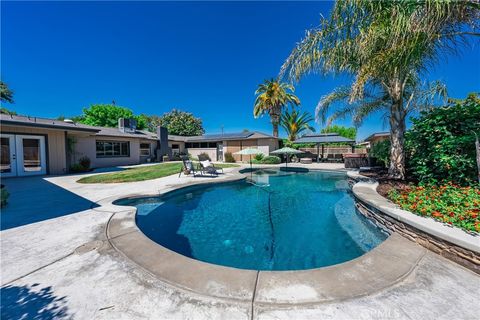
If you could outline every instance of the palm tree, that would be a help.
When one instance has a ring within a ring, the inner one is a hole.
[[[273,128],[273,136],[278,138],[278,127],[283,108],[291,104],[291,105],[298,106],[300,102],[299,98],[293,94],[294,90],[293,86],[289,84],[281,82],[275,79],[265,80],[264,83],[260,84],[254,94],[257,95],[254,105],[254,109],[253,113],[255,118],[267,113],[269,114]]]
[[[300,114],[297,110],[293,110],[291,114],[287,111],[281,116],[280,125],[284,128],[288,135],[288,140],[292,141],[296,140],[297,136],[306,130],[315,131],[315,130],[310,124],[314,119],[309,113],[305,112]]]
[[[421,109],[434,88],[441,89],[435,84],[424,91],[419,78],[438,60],[442,52],[457,52],[460,45],[466,43],[467,36],[480,35],[473,31],[478,30],[480,18],[480,5],[477,0],[454,1],[433,0],[417,1],[391,1],[345,0],[336,2],[330,18],[323,18],[319,28],[307,31],[306,36],[294,49],[281,68],[280,75],[288,77],[292,81],[297,81],[305,75],[312,72],[329,73],[348,73],[354,75],[354,81],[350,87],[338,89],[323,99],[317,108],[322,118],[332,102],[339,99],[349,100],[347,106],[333,114],[332,119],[352,114],[357,121],[378,109],[386,109],[390,127],[390,138],[391,142],[389,175],[393,178],[405,179],[405,159],[404,144],[405,122],[407,114],[418,106],[415,102],[420,102]]]
[[[0,101],[3,102],[13,103],[13,92],[9,89],[7,84],[5,82],[1,81],[0,82]]]

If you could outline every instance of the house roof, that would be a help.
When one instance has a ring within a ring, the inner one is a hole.
[[[188,137],[188,136],[171,135],[168,135],[168,140],[171,141],[181,142],[185,142]]]
[[[380,137],[388,137],[390,136],[390,132],[376,132],[378,133],[374,133],[369,136],[362,141],[369,141],[373,139],[373,138]]]
[[[272,136],[260,132],[252,131],[243,131],[245,132],[233,133],[208,134],[197,136],[183,136],[169,135],[169,140],[175,141],[192,142],[209,142],[229,140],[245,140],[249,139],[270,138],[276,138]]]
[[[142,130],[137,130],[134,132],[123,132],[118,129],[119,128],[103,127],[95,127],[101,130],[94,135],[99,136],[119,137],[132,138],[136,138],[153,140],[157,140],[157,138],[156,134],[148,131]]]
[[[326,143],[355,143],[355,140],[343,137],[336,133],[324,133],[322,134],[309,134],[305,135],[294,141],[292,142],[295,143],[321,143],[319,144]]]
[[[51,119],[36,117],[0,114],[0,123],[5,124],[36,127],[63,130],[88,132],[98,136],[114,137],[137,138],[142,139],[157,140],[157,134],[143,130],[137,130],[134,132],[123,132],[116,128],[91,126],[79,123],[67,122],[60,120]],[[168,135],[168,140],[172,141],[191,142],[208,142],[228,140],[239,140],[265,138],[274,138],[274,137],[260,132],[252,131],[245,131],[243,132],[235,133],[209,134],[198,136],[188,136]]]
[[[95,127],[82,124],[78,123],[72,123],[59,120],[50,119],[37,117],[21,116],[16,115],[0,114],[0,123],[5,124],[25,126],[45,128],[53,129],[57,129],[90,132],[94,133],[100,131],[100,128]]]

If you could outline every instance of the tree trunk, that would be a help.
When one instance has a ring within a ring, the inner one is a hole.
[[[405,112],[403,108],[401,99],[398,99],[392,104],[390,114],[390,139],[391,145],[390,154],[389,177],[394,179],[398,179],[405,180],[405,159],[404,140],[404,136],[406,128],[405,121]]]
[[[278,128],[280,120],[280,115],[281,111],[273,110],[270,115],[271,121],[273,128],[273,136],[278,138]]]
[[[272,123],[273,129],[273,136],[278,138],[279,133],[278,132],[278,124],[276,123]]]

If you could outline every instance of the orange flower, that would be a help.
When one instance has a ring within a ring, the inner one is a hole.
[[[441,213],[437,211],[433,211],[432,214],[432,216],[436,217],[440,217],[443,215]]]

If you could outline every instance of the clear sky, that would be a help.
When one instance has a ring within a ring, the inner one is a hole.
[[[268,117],[253,119],[252,108],[256,86],[266,78],[274,77],[296,42],[300,41],[306,30],[317,25],[321,14],[327,16],[332,2],[277,3],[267,2],[207,2],[203,3],[169,2],[1,2],[1,77],[15,92],[15,105],[4,105],[22,114],[47,117],[79,115],[83,107],[98,103],[110,103],[113,99],[119,105],[131,108],[136,113],[161,114],[175,108],[191,112],[202,119],[208,133],[220,132],[222,124],[227,132],[248,129],[272,132]],[[478,40],[460,56],[445,57],[428,77],[445,81],[452,97],[463,97],[470,91],[480,91],[480,43]],[[309,76],[298,83],[296,93],[302,101],[302,109],[313,113],[319,98],[341,84],[348,84],[348,76],[329,77]],[[359,130],[358,139],[364,138],[372,132],[385,130],[381,115],[372,115]],[[337,122],[350,126],[350,120]]]

